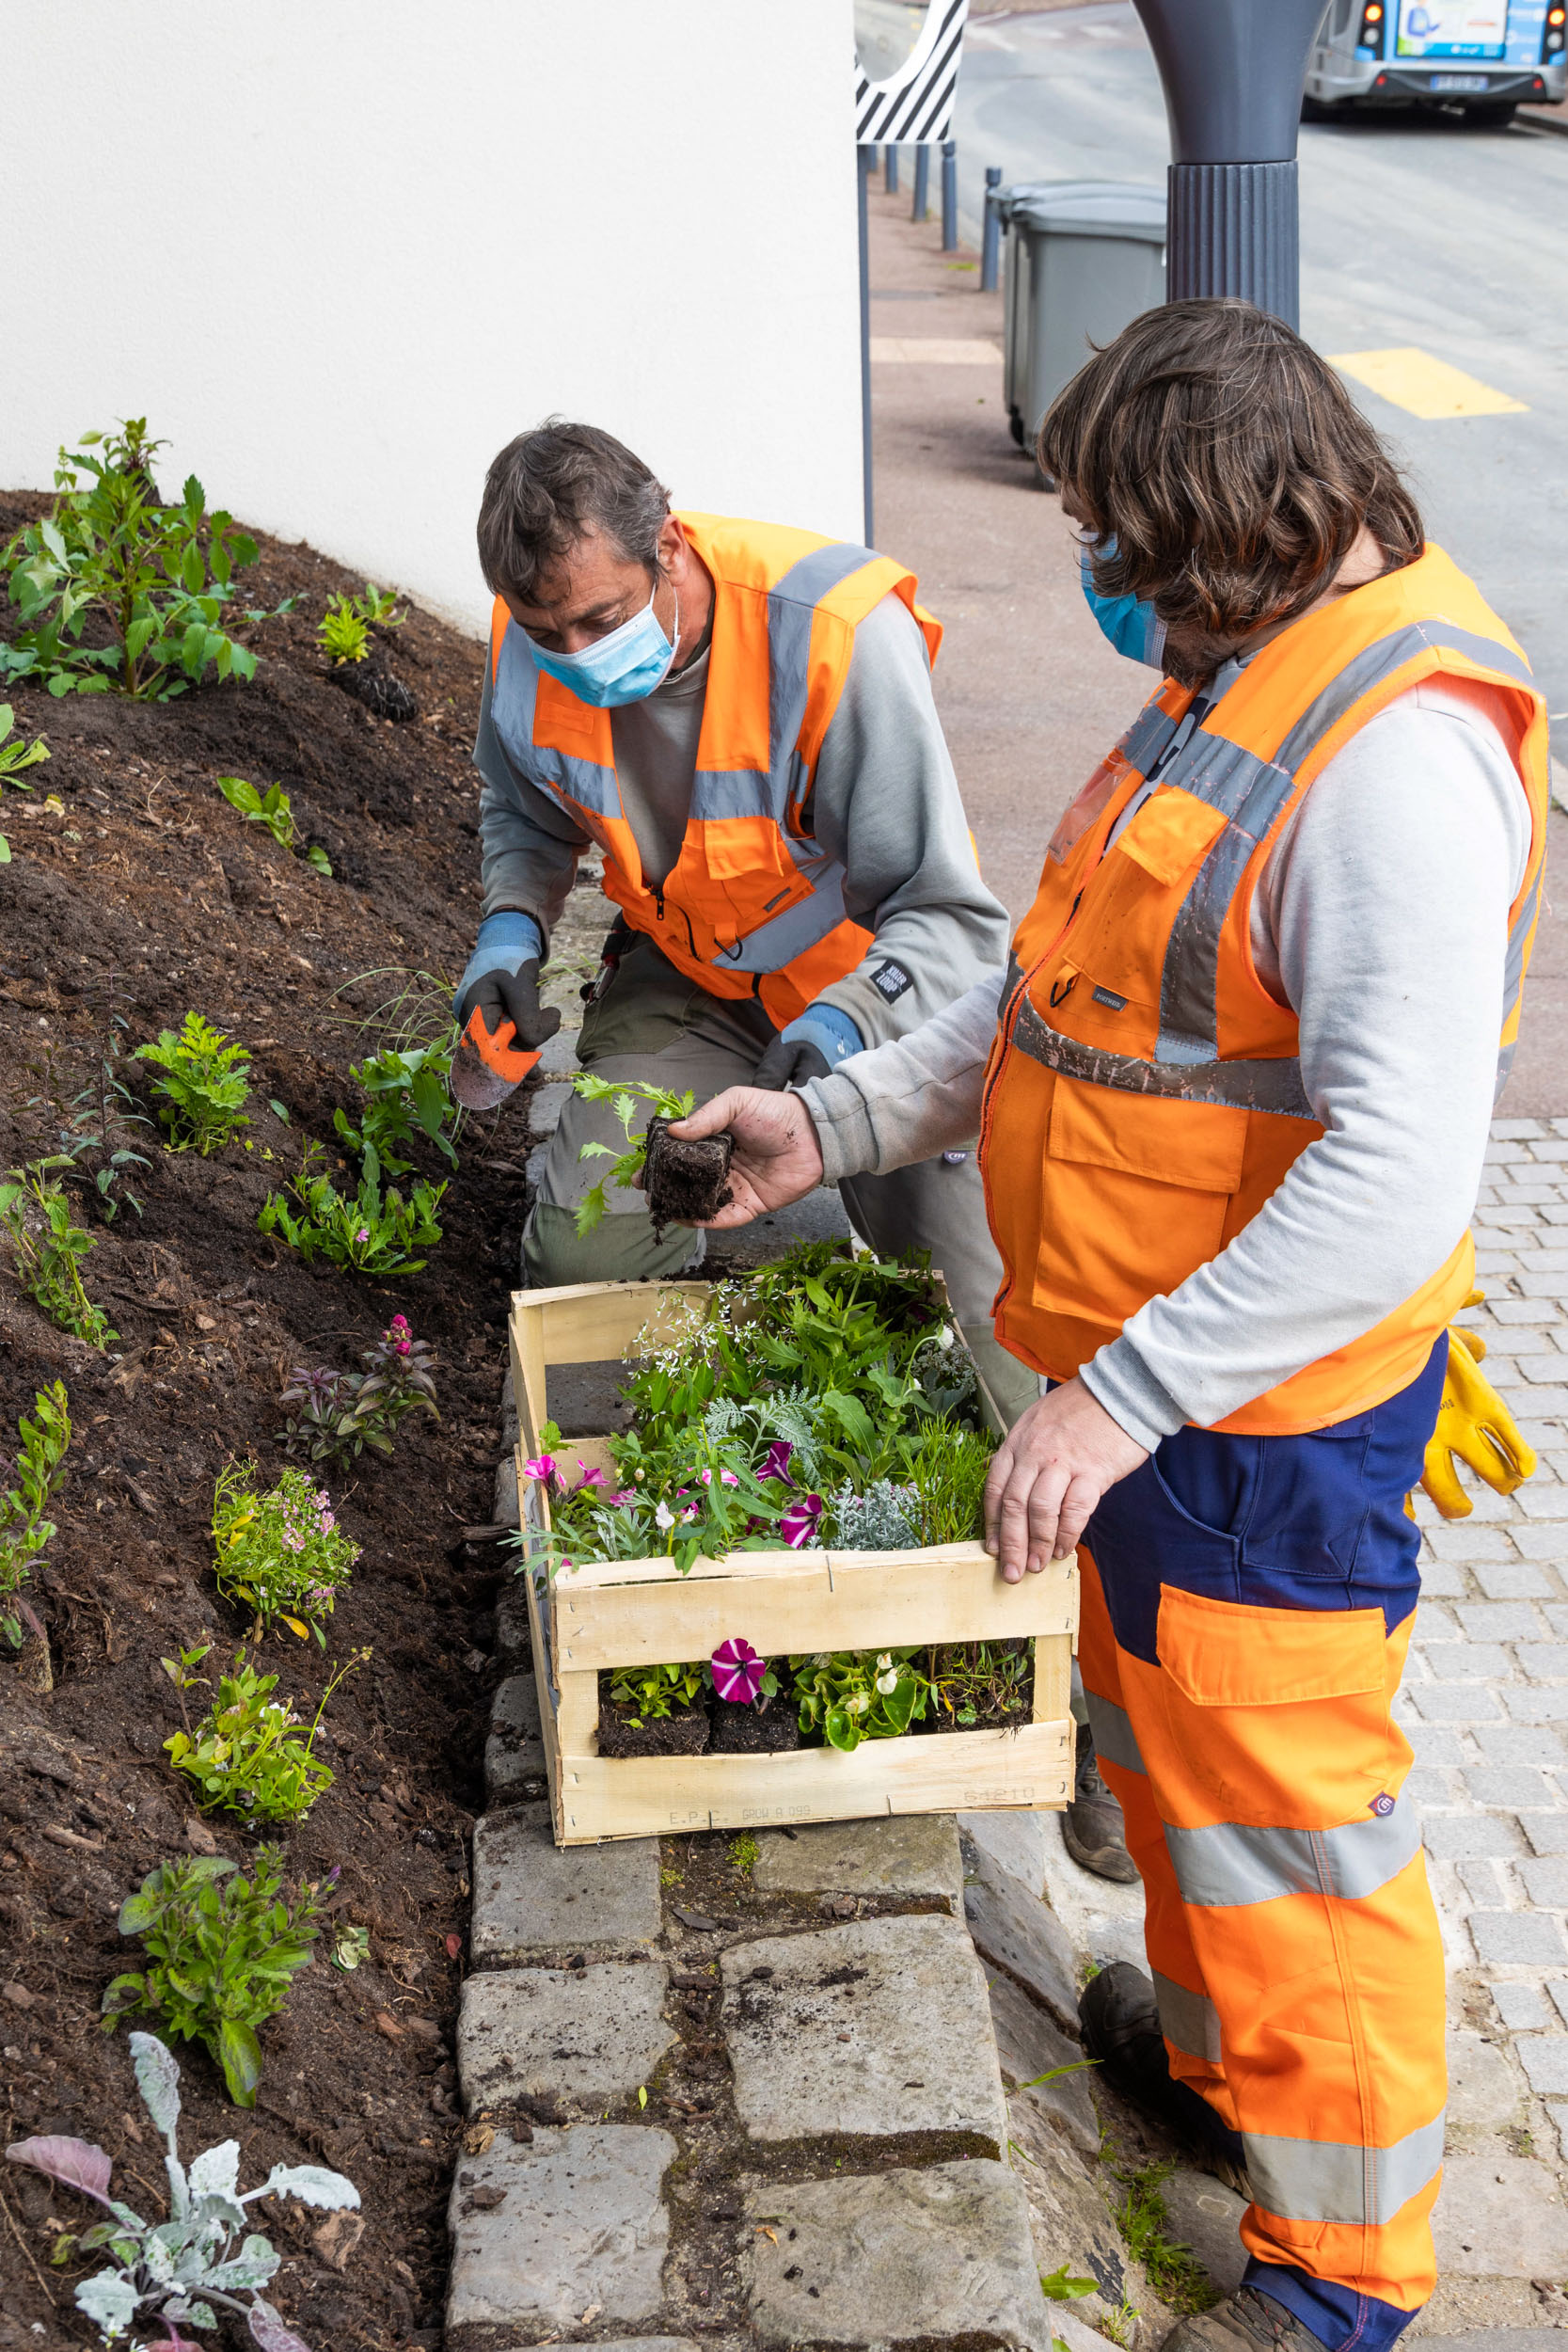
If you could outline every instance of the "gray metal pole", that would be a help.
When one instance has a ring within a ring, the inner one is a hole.
[[[930,151],[928,143],[920,143],[915,148],[914,183],[911,218],[917,222],[927,220],[929,208],[929,171]]]
[[[876,164],[876,149],[863,146],[857,149],[858,219],[861,320],[861,349],[863,401],[863,545],[874,547],[873,456],[871,390],[868,184]]]
[[[889,195],[897,194],[899,185],[899,158],[897,146],[889,142],[884,149],[884,188]]]
[[[1299,244],[1296,142],[1307,58],[1323,0],[1134,0],[1159,66],[1166,103],[1172,156],[1168,178],[1167,299],[1236,294],[1296,326],[1299,321]]]
[[[942,250],[954,252],[958,246],[956,141],[949,139],[942,142]]]
[[[987,167],[985,172],[986,194],[983,227],[980,286],[981,293],[993,293],[997,287],[1000,248],[1000,216],[993,199],[993,192],[999,188],[1003,174],[1000,167]]]

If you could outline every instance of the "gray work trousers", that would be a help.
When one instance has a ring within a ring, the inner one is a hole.
[[[639,936],[602,983],[584,1019],[578,1049],[581,1067],[604,1077],[649,1082],[704,1102],[731,1086],[748,1084],[776,1031],[758,1001],[711,996],[674,968],[651,941]],[[1039,1393],[1037,1375],[999,1346],[992,1333],[991,1307],[1002,1271],[987,1223],[979,1168],[973,1152],[955,1162],[941,1157],[880,1174],[863,1174],[840,1183],[840,1195],[852,1227],[870,1247],[890,1256],[924,1247],[945,1278],[954,1310],[1002,1416],[1010,1424]],[[607,1214],[594,1231],[578,1235],[576,1207],[610,1166],[602,1156],[580,1158],[582,1145],[599,1141],[621,1152],[626,1141],[610,1103],[569,1098],[548,1149],[522,1242],[522,1275],[528,1287],[677,1275],[691,1266],[698,1236],[680,1227],[657,1241],[641,1192],[607,1184]],[[646,1124],[647,1107],[640,1103],[633,1132]]]

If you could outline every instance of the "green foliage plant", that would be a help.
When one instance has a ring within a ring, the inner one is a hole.
[[[13,706],[0,703],[0,789],[8,785],[12,788],[30,792],[33,787],[21,781],[24,771],[51,757],[46,741],[40,736],[30,744],[19,736],[11,740],[13,726]],[[9,864],[11,855],[9,846],[4,835],[0,835],[0,865]]]
[[[1110,2169],[1124,2191],[1113,2213],[1117,2227],[1131,2256],[1142,2265],[1153,2290],[1178,2315],[1197,2314],[1212,2308],[1220,2298],[1209,2275],[1189,2246],[1170,2235],[1170,2217],[1161,2191],[1177,2168],[1172,2160],[1135,2167],[1113,2164]]]
[[[301,1469],[288,1468],[266,1494],[255,1492],[257,1467],[253,1461],[227,1464],[216,1480],[212,1522],[217,1588],[227,1598],[245,1602],[254,1613],[261,1634],[279,1620],[302,1639],[311,1634],[325,1648],[325,1622],[334,1609],[337,1592],[348,1583],[361,1549],[338,1528],[329,1495]]]
[[[120,1073],[123,1057],[122,1033],[129,1027],[123,1015],[111,1012],[105,1044],[94,1077],[66,1102],[55,1086],[55,1047],[47,1047],[44,1066],[51,1090],[47,1095],[30,1098],[28,1108],[52,1107],[61,1122],[57,1130],[58,1160],[70,1163],[73,1176],[90,1183],[98,1213],[105,1222],[113,1222],[123,1205],[142,1215],[142,1201],[129,1187],[127,1170],[150,1166],[148,1155],[135,1149],[129,1138],[135,1129],[150,1127],[151,1121],[135,1107],[135,1100]]]
[[[304,1740],[293,1736],[302,1718],[273,1695],[279,1677],[260,1675],[245,1662],[243,1645],[235,1651],[231,1673],[221,1676],[212,1706],[192,1732],[179,1731],[164,1743],[173,1768],[192,1782],[197,1804],[204,1810],[220,1808],[269,1822],[301,1820],[336,1778],[330,1768],[312,1753],[315,1733],[327,1702],[345,1677],[371,1656],[368,1650],[356,1652],[330,1677]]]
[[[164,1098],[157,1114],[166,1131],[168,1149],[179,1152],[195,1148],[203,1158],[225,1147],[250,1121],[243,1109],[251,1092],[248,1081],[249,1051],[209,1024],[198,1012],[189,1011],[179,1032],[165,1029],[154,1041],[136,1047],[134,1058],[151,1064],[165,1074],[152,1080],[152,1092]]]
[[[59,1380],[36,1394],[35,1418],[21,1417],[18,1423],[20,1445],[13,1470],[15,1484],[0,1492],[0,1633],[15,1648],[22,1645],[24,1622],[40,1631],[38,1617],[20,1593],[32,1565],[58,1531],[43,1513],[65,1477],[65,1461],[71,1433],[66,1387]]]
[[[396,592],[382,592],[368,580],[361,595],[338,594],[328,598],[325,615],[317,630],[319,644],[334,668],[363,660],[369,650],[369,631],[372,625],[389,628],[402,627],[407,613],[396,612]]]
[[[930,1652],[925,1665],[932,1689],[934,1709],[940,1719],[944,1714],[956,1728],[966,1729],[1013,1715],[1026,1720],[1031,1695],[1031,1662],[1028,1641],[938,1645]]]
[[[344,1198],[316,1161],[325,1156],[322,1147],[309,1140],[304,1147],[300,1172],[282,1192],[269,1194],[256,1220],[261,1232],[276,1236],[310,1264],[319,1257],[344,1269],[382,1279],[417,1272],[427,1261],[412,1252],[436,1247],[443,1235],[436,1213],[447,1188],[446,1181],[433,1185],[422,1180],[413,1184],[406,1201],[395,1188],[383,1189],[378,1175],[363,1169],[355,1195]]]
[[[263,793],[246,780],[236,776],[223,776],[215,779],[224,797],[248,822],[261,824],[282,850],[292,851],[298,848],[297,829],[290,797],[276,780]],[[326,878],[333,872],[326,852],[318,843],[301,851],[308,865]]]
[[[84,434],[82,450],[58,452],[53,513],[17,532],[0,559],[24,625],[10,646],[0,646],[0,672],[46,683],[51,693],[117,691],[136,699],[167,701],[214,672],[218,677],[252,678],[258,657],[231,634],[227,610],[234,602],[233,574],[256,562],[257,546],[222,509],[209,512],[202,485],[191,474],[177,503],[162,504],[148,469],[158,444],[146,438],[144,420],[133,420],[120,435]],[[89,619],[111,637],[107,646],[82,643]],[[251,625],[277,615],[247,608],[242,619]]]
[[[280,1849],[265,1844],[257,1849],[254,1878],[245,1878],[227,1857],[181,1857],[157,1866],[119,1908],[120,1935],[139,1937],[149,1960],[145,1969],[115,1978],[100,2003],[107,2031],[125,2015],[160,2017],[172,2037],[202,2042],[222,2069],[230,2097],[238,2107],[254,2108],[262,2062],[257,2028],[285,2005],[291,1978],[309,1963],[323,1904],[318,1884],[305,1883],[293,1900],[284,1896]]]
[[[367,1447],[385,1459],[392,1456],[398,1426],[409,1412],[422,1409],[437,1419],[433,1353],[428,1343],[414,1338],[406,1318],[398,1313],[375,1346],[363,1352],[361,1373],[342,1373],[329,1367],[296,1367],[279,1401],[293,1409],[277,1440],[290,1452],[334,1468],[346,1468]]]
[[[607,1185],[630,1188],[645,1164],[647,1136],[632,1134],[632,1123],[641,1104],[649,1105],[649,1115],[675,1121],[689,1116],[696,1101],[693,1093],[677,1094],[648,1083],[613,1081],[584,1073],[575,1080],[575,1092],[588,1101],[610,1100],[626,1137],[626,1149],[618,1155],[610,1145],[593,1140],[580,1147],[579,1160],[604,1156],[612,1162],[602,1180],[586,1194],[576,1213],[577,1231],[582,1235],[595,1229],[607,1212]]]
[[[1074,2301],[1100,2291],[1096,2279],[1069,2275],[1065,2263],[1053,2273],[1040,2275],[1040,2286],[1047,2300],[1060,2302]]]
[[[800,1733],[821,1735],[830,1746],[851,1753],[863,1740],[902,1736],[926,1714],[930,1693],[929,1682],[912,1662],[918,1651],[911,1648],[791,1656]]]
[[[241,2146],[231,2138],[200,2153],[185,2169],[178,2153],[180,2069],[168,2049],[158,2038],[133,2030],[129,2042],[141,2097],[165,2147],[170,2208],[167,2219],[152,2224],[112,2195],[112,2158],[97,2145],[61,2134],[31,2138],[8,2145],[7,2157],[91,2199],[111,2217],[68,2238],[66,2257],[106,2249],[113,2264],[76,2284],[76,2309],[97,2328],[101,2345],[119,2344],[146,2319],[162,2322],[164,2352],[196,2352],[182,2327],[217,2328],[215,2305],[243,2318],[261,2352],[310,2352],[261,2294],[283,2261],[265,2237],[249,2232],[247,2207],[265,2196],[291,2197],[317,2209],[356,2208],[359,2193],[345,2177],[316,2166],[276,2165],[260,2186],[243,2195],[237,2190]]]
[[[10,1170],[0,1185],[0,1229],[9,1238],[20,1285],[55,1326],[103,1352],[119,1338],[103,1310],[88,1301],[82,1281],[81,1262],[98,1245],[94,1236],[72,1223],[69,1198],[55,1171],[71,1164],[58,1154]]]
[[[341,1138],[360,1157],[363,1168],[374,1177],[384,1171],[394,1176],[410,1173],[414,1165],[401,1153],[419,1133],[436,1147],[452,1168],[459,1159],[452,1139],[461,1115],[448,1085],[456,1033],[453,1024],[449,1035],[436,1043],[401,1050],[389,1045],[349,1071],[367,1099],[357,1125],[341,1108],[334,1113],[334,1125]]]
[[[666,1719],[678,1708],[688,1708],[701,1696],[705,1686],[705,1667],[699,1663],[619,1668],[611,1674],[610,1696],[631,1728],[643,1728],[648,1723]]]

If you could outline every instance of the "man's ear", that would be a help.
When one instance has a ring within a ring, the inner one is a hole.
[[[691,550],[682,524],[674,515],[671,514],[666,516],[655,544],[659,571],[678,581],[690,565]]]

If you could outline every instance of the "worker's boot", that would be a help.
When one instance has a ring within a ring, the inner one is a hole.
[[[1172,2076],[1160,2024],[1154,1988],[1148,1978],[1130,1963],[1117,1962],[1100,1970],[1086,1984],[1079,2001],[1085,2054],[1099,2061],[1102,2076],[1129,2102],[1151,2115],[1180,2139],[1204,2168],[1251,2200],[1245,2176],[1243,2142],[1193,2088]]]
[[[1164,2342],[1164,2352],[1323,2352],[1323,2343],[1299,2319],[1253,2286],[1243,2286],[1206,2313],[1181,2320]]]
[[[1085,1724],[1078,1725],[1074,1794],[1062,1817],[1063,1840],[1070,1856],[1083,1867],[1109,1881],[1124,1883],[1134,1882],[1138,1871],[1126,1848],[1122,1807],[1100,1773],[1091,1730]]]

